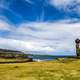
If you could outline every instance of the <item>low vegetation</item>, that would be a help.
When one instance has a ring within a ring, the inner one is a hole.
[[[20,58],[21,59],[14,58],[12,59],[8,58],[10,59],[0,58],[0,64],[3,63],[18,63],[31,62],[33,60],[31,59],[27,59],[29,58],[24,59]]]
[[[0,49],[0,58],[6,58],[7,59],[12,58],[10,59],[17,58],[28,58],[28,55],[20,51],[9,50],[5,49]]]
[[[66,59],[68,58],[64,59],[61,58],[53,61],[38,62],[22,63],[6,64],[0,64],[0,80],[80,80],[80,59],[76,59],[74,58]]]
[[[4,49],[0,49],[0,63],[16,63],[29,62],[33,60],[27,56],[29,55],[24,53],[23,52],[10,50]]]

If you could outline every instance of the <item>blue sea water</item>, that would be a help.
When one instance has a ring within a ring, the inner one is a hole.
[[[44,61],[53,60],[57,58],[70,57],[72,56],[59,56],[47,55],[30,55],[29,57],[33,59],[33,61]]]

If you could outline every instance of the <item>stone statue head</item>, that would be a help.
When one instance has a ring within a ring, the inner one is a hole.
[[[80,39],[77,38],[75,41],[75,43],[80,43]]]

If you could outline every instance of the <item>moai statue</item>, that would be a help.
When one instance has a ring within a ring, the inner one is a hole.
[[[76,55],[79,56],[80,56],[80,39],[77,38],[75,41],[76,45]]]

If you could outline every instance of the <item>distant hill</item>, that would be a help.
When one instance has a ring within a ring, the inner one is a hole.
[[[14,50],[4,49],[0,49],[0,53],[1,51],[4,52],[21,52],[19,51]]]
[[[4,49],[0,49],[0,58],[28,58],[28,55],[20,51],[12,50]]]

